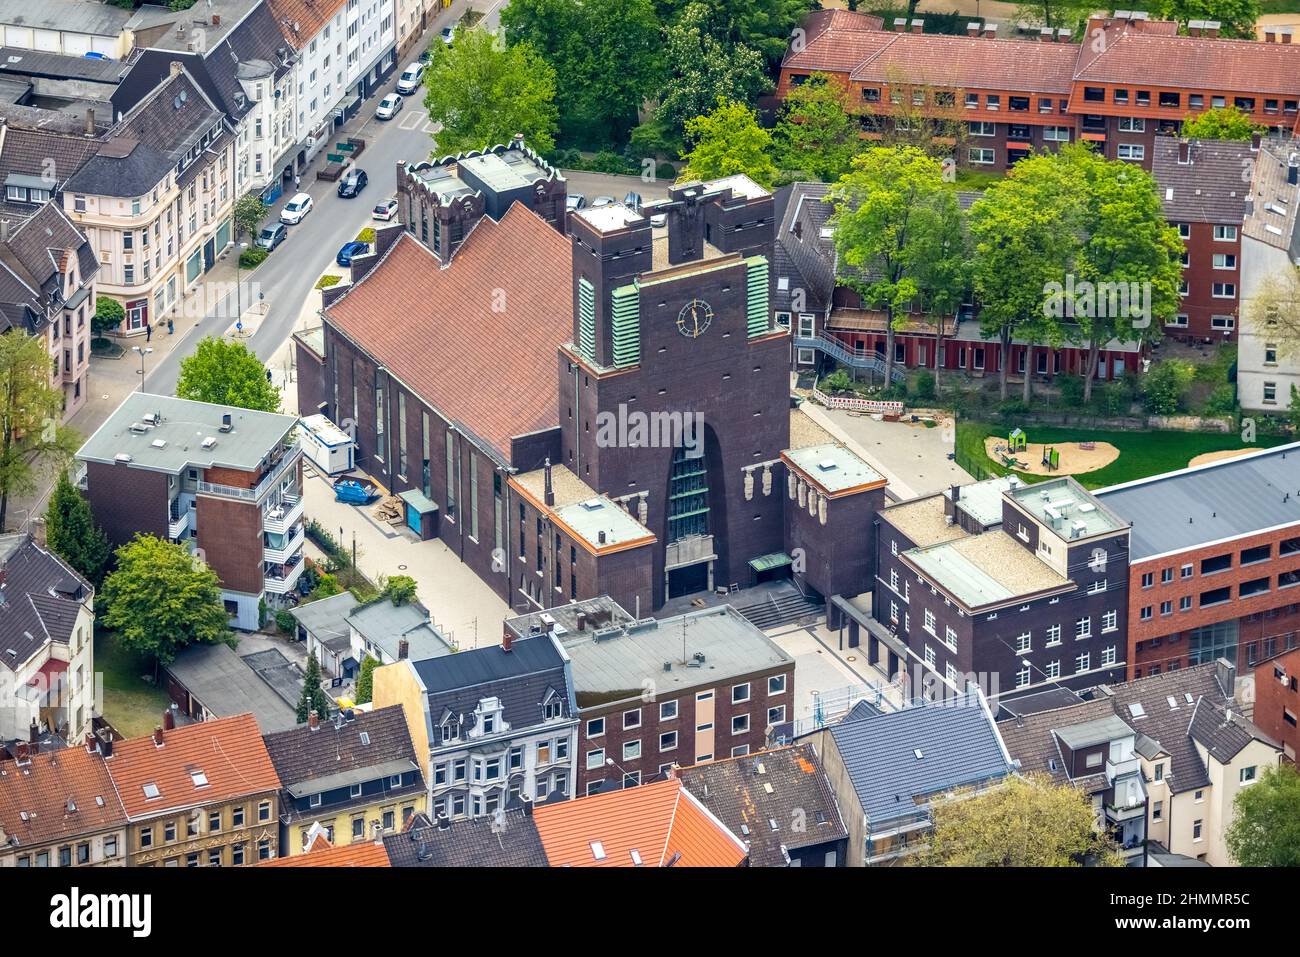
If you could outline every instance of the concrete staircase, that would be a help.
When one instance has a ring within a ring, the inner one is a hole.
[[[757,627],[763,630],[768,630],[793,624],[810,622],[825,614],[825,605],[821,600],[806,597],[796,591],[777,595],[769,595],[762,600],[736,607],[738,612]]]

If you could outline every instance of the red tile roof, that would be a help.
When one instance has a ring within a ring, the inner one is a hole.
[[[867,32],[882,30],[884,24],[882,18],[876,15],[836,8],[811,11],[801,23],[807,38],[814,38],[829,29],[833,29],[848,32],[854,31]]]
[[[113,755],[104,761],[128,816],[135,820],[178,809],[215,803],[279,789],[280,783],[255,720],[251,713],[191,724],[163,732],[163,745],[156,745],[152,736],[115,742]],[[159,793],[157,797],[146,797],[145,786],[154,785]]]
[[[33,755],[29,764],[21,766],[12,761],[0,762],[0,830],[9,838],[17,838],[17,850],[126,826],[126,815],[102,758],[81,746]]]
[[[511,438],[558,425],[557,348],[572,337],[571,253],[569,240],[522,204],[513,204],[498,223],[485,216],[470,232],[449,264],[442,268],[433,253],[405,231],[369,273],[325,309],[326,317],[332,324],[442,414],[488,442],[509,461]]]
[[[326,23],[344,8],[347,0],[268,0],[268,6],[287,41],[297,49],[302,49],[319,33]]]
[[[1084,59],[1082,51],[1077,77],[1081,81],[1142,84],[1193,89],[1250,92],[1297,96],[1300,92],[1300,45],[1268,43],[1253,41],[1151,35],[1130,30],[1119,30],[1114,33],[1098,55],[1089,60]]]
[[[261,862],[258,866],[270,867],[391,867],[385,846],[381,843],[365,842],[337,847],[330,845],[327,840],[318,839],[313,845],[311,850],[305,853]]]
[[[963,36],[897,34],[894,42],[857,66],[850,76],[855,81],[888,82],[901,77],[906,82],[948,89],[1030,90],[1047,93],[1069,93],[1078,48],[1072,44],[978,38]]]
[[[700,867],[737,867],[748,857],[744,844],[686,790],[679,779],[672,779],[536,808],[534,820],[550,866],[601,867],[667,866]],[[594,844],[598,844],[604,856],[598,858]],[[638,854],[640,866],[632,854]]]
[[[847,73],[897,39],[899,35],[884,32],[852,31],[839,30],[831,28],[808,40],[802,50],[796,51],[792,49],[787,52],[782,64],[783,69]]]

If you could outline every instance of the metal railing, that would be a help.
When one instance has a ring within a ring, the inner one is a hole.
[[[292,450],[286,453],[271,471],[266,474],[256,487],[252,489],[235,487],[218,483],[198,482],[198,489],[200,493],[217,495],[249,501],[260,501],[287,469],[295,464],[302,456],[301,448],[296,446]]]
[[[850,348],[841,341],[832,336],[821,334],[816,336],[796,336],[793,341],[796,348],[816,349],[830,356],[840,363],[856,369],[869,369],[884,376],[887,364],[885,358],[872,351],[862,349]],[[903,363],[895,363],[891,381],[898,382],[905,381],[907,376]]]

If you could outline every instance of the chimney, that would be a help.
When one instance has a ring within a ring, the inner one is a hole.
[[[153,740],[156,746],[162,746],[164,742],[164,730],[162,726],[155,727],[153,734]]]
[[[1059,28],[1057,31],[1057,42],[1064,43],[1070,43],[1072,38],[1072,31],[1067,28]]]
[[[516,148],[523,148],[525,145],[525,138],[523,133],[519,132],[512,136],[512,146]]]
[[[1038,39],[1042,42],[1053,42],[1054,32],[1053,28],[1049,27],[1044,27],[1040,29]]]
[[[1281,44],[1288,45],[1292,43],[1293,31],[1291,27],[1283,27],[1278,29],[1278,39]]]
[[[923,19],[912,19],[910,22],[911,33],[916,34],[922,34],[924,21]]]
[[[409,656],[409,641],[403,637],[398,643],[398,660],[406,660]]]
[[[607,538],[607,534],[605,530],[598,530],[598,544],[602,545],[606,544]]]
[[[521,802],[523,811],[526,817],[533,817],[533,802],[528,796],[521,796]]]
[[[1225,697],[1234,698],[1235,692],[1236,669],[1234,664],[1225,658],[1217,658],[1215,662],[1215,677],[1220,690]]]
[[[1220,21],[1208,20],[1203,22],[1203,36],[1209,38],[1218,38],[1221,25]]]
[[[1271,44],[1277,42],[1277,33],[1275,27],[1267,27],[1264,36],[1264,41]]]
[[[576,624],[577,630],[581,632],[585,630],[587,618],[586,613],[581,611],[577,613]]]
[[[85,112],[85,135],[92,138],[95,134],[95,113],[93,109],[87,109]]]
[[[960,500],[961,490],[961,486],[957,484],[951,485],[951,499],[955,504]]]
[[[978,22],[968,22],[966,25],[966,32],[968,37],[977,39],[981,31],[981,24]]]
[[[998,24],[985,22],[984,27],[984,35],[986,39],[997,39]]]
[[[87,752],[94,754],[97,749],[97,741],[93,732],[86,734],[84,743]]]
[[[169,731],[174,729],[175,725],[175,716],[172,708],[167,708],[163,714],[163,727],[164,731]]]
[[[1289,156],[1288,167],[1288,184],[1295,187],[1300,181],[1300,155],[1294,152]]]
[[[34,744],[39,741],[39,726],[35,718],[33,718],[29,727],[29,741]]]
[[[173,60],[169,64],[169,76],[172,77],[178,76],[182,70],[182,62]]]
[[[1252,152],[1258,152],[1260,148],[1262,140],[1262,134],[1257,131],[1252,133],[1251,140],[1251,146],[1250,148]]]
[[[214,13],[211,18],[211,22],[213,26],[220,26],[221,18],[219,14]]]
[[[30,754],[30,745],[25,742],[17,742],[15,745],[15,761],[20,764],[29,760]]]
[[[501,648],[504,653],[512,653],[513,634],[508,628],[504,631]]]
[[[440,815],[438,818],[437,825],[439,830],[448,830],[451,826],[450,818],[445,815]]]
[[[678,772],[678,765],[674,763],[675,764],[670,765],[668,769],[665,773],[665,778],[669,780],[677,779],[679,775]]]
[[[893,21],[893,28],[894,32],[906,32],[908,22],[907,18],[895,18]]]
[[[311,731],[315,731],[319,729],[320,725],[320,721],[319,714],[314,709],[309,713],[308,722],[308,726]]]
[[[544,463],[544,502],[546,506],[553,507],[555,503],[555,499],[552,480],[552,468],[550,459],[547,457]]]
[[[1191,145],[1189,140],[1184,138],[1179,140],[1178,165],[1190,165],[1192,161],[1191,154]]]
[[[97,733],[97,739],[100,752],[104,758],[110,758],[113,754],[113,738],[111,733],[106,729],[100,729]]]

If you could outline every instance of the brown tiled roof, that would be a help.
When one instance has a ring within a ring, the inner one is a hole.
[[[508,462],[512,437],[554,427],[558,424],[557,348],[572,336],[571,252],[568,239],[518,202],[497,222],[485,216],[470,232],[450,263],[443,268],[430,250],[405,231],[369,273],[325,309],[327,320],[442,414],[492,445]],[[504,309],[494,310],[494,302],[504,302]]]
[[[314,843],[311,850],[306,853],[261,862],[258,866],[270,867],[391,867],[384,843],[366,842],[335,847],[322,838]]]
[[[275,18],[286,40],[297,49],[305,47],[336,14],[346,5],[346,0],[267,0],[267,4]]]
[[[748,854],[741,841],[697,801],[676,778],[560,803],[538,806],[533,815],[550,866],[598,867],[673,866],[691,867],[738,867]],[[594,844],[598,844],[603,856],[598,857]]]
[[[1069,93],[1077,51],[1073,44],[991,39],[962,36],[897,34],[896,41],[860,64],[851,74],[852,80],[874,82],[902,81],[947,89],[986,89],[1016,91],[1031,90],[1046,93]]]
[[[106,763],[127,814],[133,821],[169,811],[224,801],[278,789],[280,783],[253,715],[244,714],[192,724],[165,731],[162,746],[156,745],[152,735],[118,742]],[[145,795],[145,785],[155,785],[160,795],[152,799]],[[201,772],[207,783],[197,783],[194,775]]]
[[[829,29],[808,40],[802,51],[788,51],[781,66],[785,69],[847,73],[897,39],[899,35],[882,32],[848,31]]]
[[[73,747],[34,755],[28,765],[19,766],[14,762],[0,763],[0,828],[9,839],[16,839],[18,849],[101,832],[126,825],[126,816],[102,757],[81,747]]]
[[[401,707],[395,705],[368,712],[357,712],[352,721],[323,721],[315,731],[305,724],[293,729],[265,735],[265,745],[282,785],[289,787],[344,772],[365,770],[405,760],[415,764],[416,756]]]
[[[876,15],[836,8],[811,11],[804,19],[801,24],[808,39],[815,38],[830,29],[848,32],[855,31],[881,31],[884,24],[882,18]]]
[[[1100,53],[1087,62],[1081,57],[1076,78],[1081,81],[1140,84],[1158,82],[1160,86],[1201,90],[1245,91],[1295,96],[1300,93],[1300,45],[1262,43],[1255,41],[1152,35],[1148,32],[1127,29],[1110,31]],[[1088,51],[1092,45],[1085,42],[1082,51]]]
[[[1179,137],[1158,135],[1154,141],[1152,169],[1166,217],[1173,221],[1240,225],[1245,217],[1245,200],[1251,189],[1250,183],[1243,179],[1244,172],[1255,166],[1255,157],[1249,143],[1206,140],[1189,143],[1191,163],[1179,164]]]

